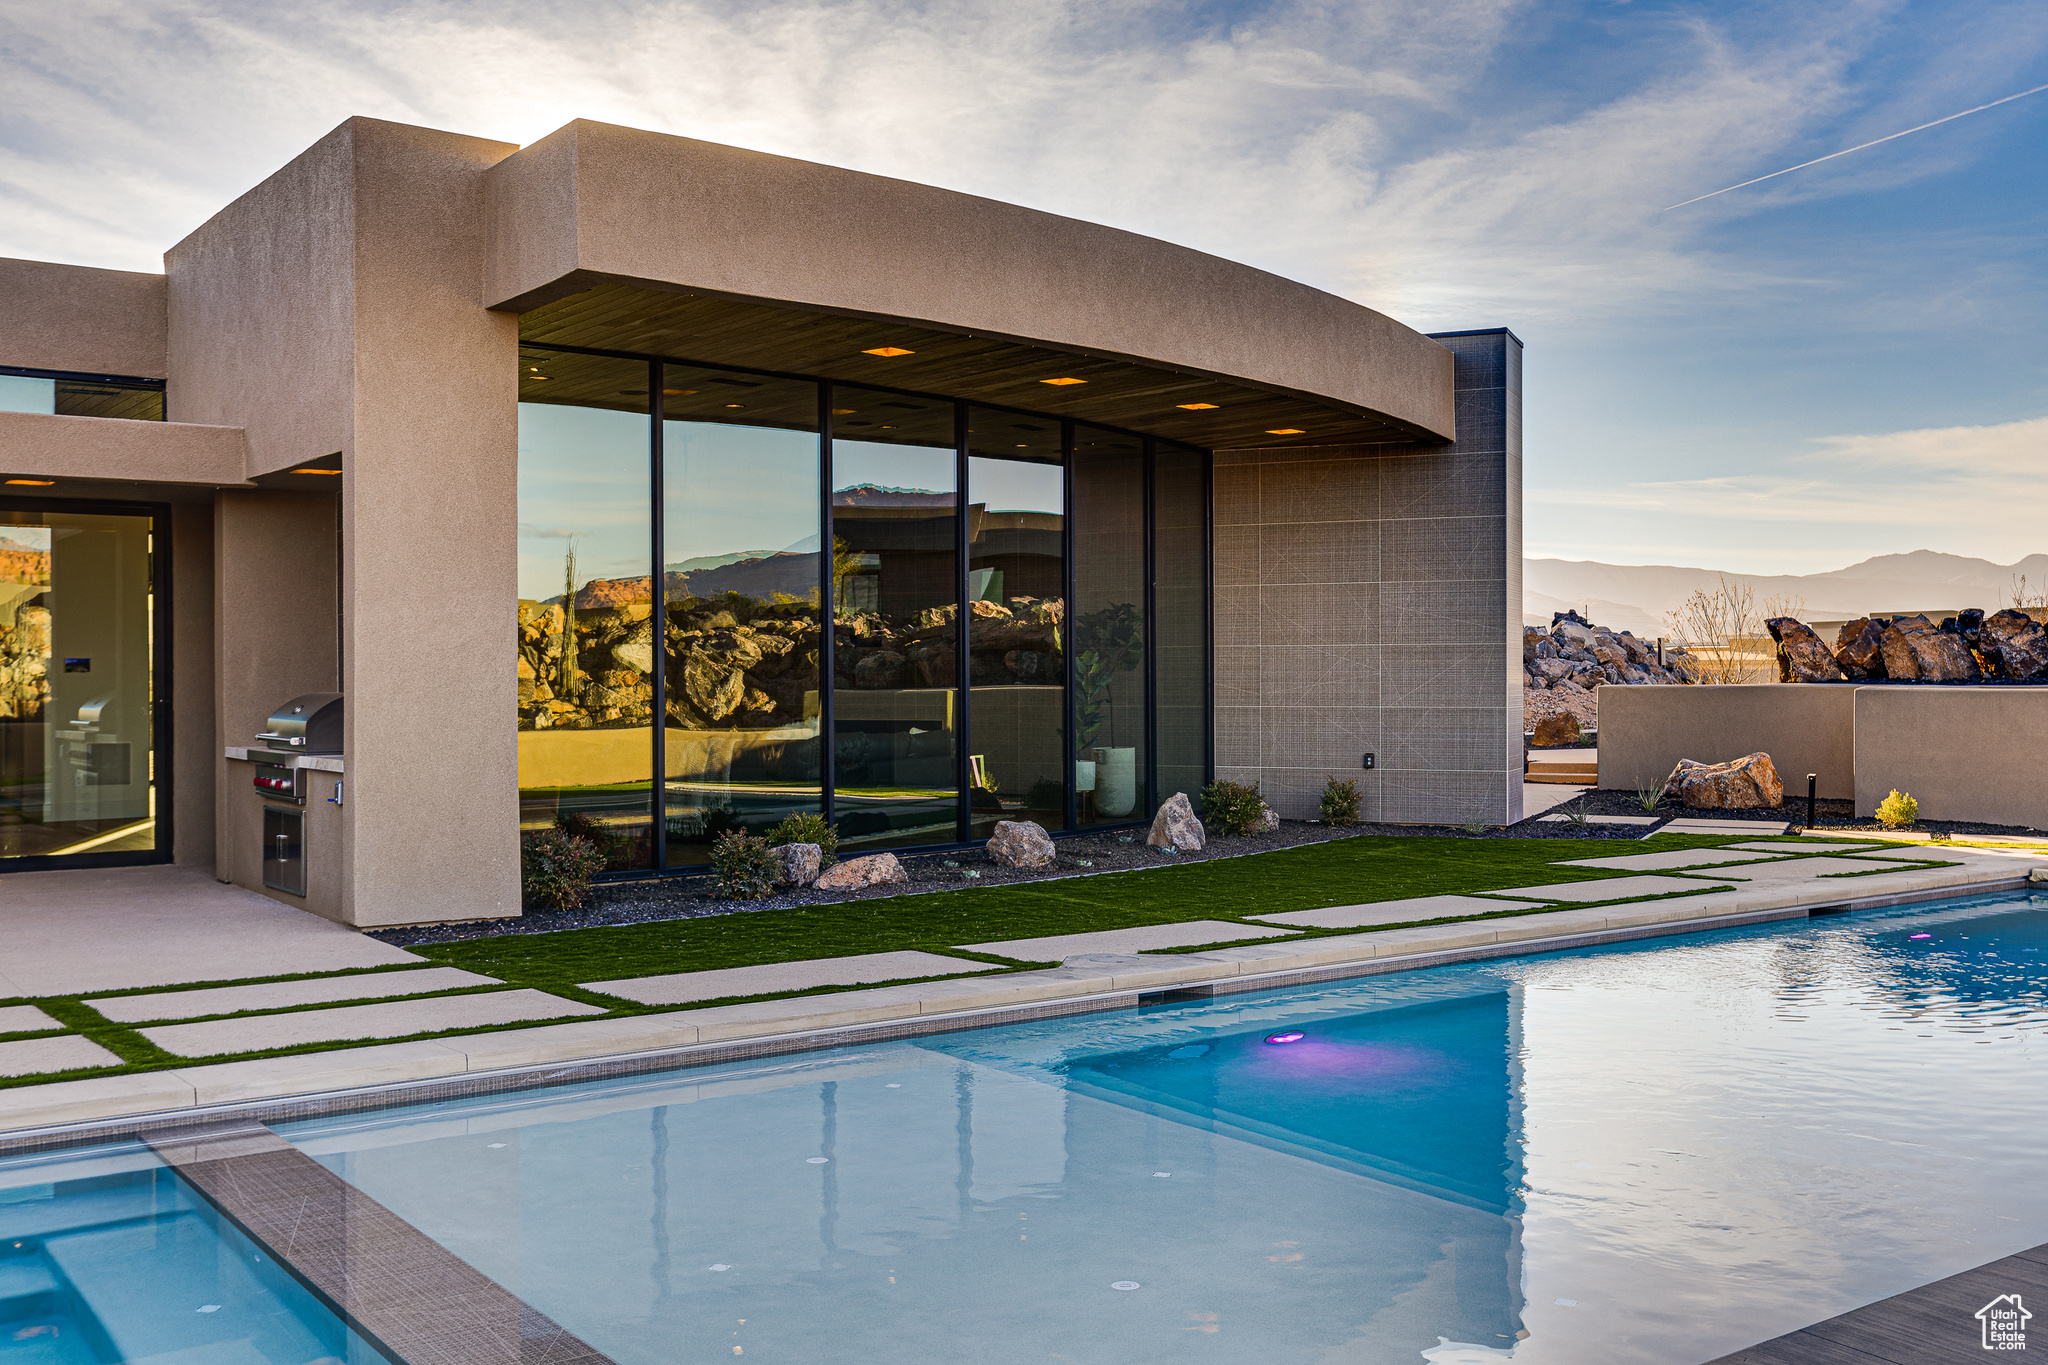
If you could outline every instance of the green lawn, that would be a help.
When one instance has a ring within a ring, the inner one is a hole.
[[[614,1017],[667,1009],[644,1006],[580,990],[580,982],[909,949],[957,953],[956,945],[1202,919],[1238,920],[1250,915],[1450,893],[1467,893],[1640,874],[1556,866],[1562,861],[1728,844],[1732,837],[1660,836],[1652,843],[1363,836],[1265,854],[1008,886],[998,885],[637,925],[491,937],[414,948],[423,957],[609,1008]],[[33,1004],[122,1057],[123,1066],[64,1073],[0,1078],[0,1089],[72,1079],[401,1041],[395,1038],[306,1045],[198,1060],[175,1058],[149,1043],[136,1028],[106,1021],[76,996],[0,1002]],[[1015,969],[1015,963],[989,958],[990,970]],[[251,983],[219,980],[168,989]],[[1355,930],[1308,930],[1303,938]],[[549,1026],[557,1020],[481,1031]]]
[[[1558,861],[1644,852],[1643,843],[1415,837],[1357,837],[1251,856],[1026,884],[982,887],[655,923],[484,938],[415,948],[423,956],[528,986],[560,990],[579,982],[911,949],[945,952],[957,945],[1204,919],[1234,919],[1310,908],[1631,875],[1555,866]],[[1661,836],[1653,848],[1712,847],[1731,840],[1701,836]]]

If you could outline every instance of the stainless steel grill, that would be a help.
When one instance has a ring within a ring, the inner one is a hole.
[[[294,698],[271,714],[264,731],[255,737],[271,748],[301,754],[338,754],[342,752],[343,730],[343,694],[315,693]]]

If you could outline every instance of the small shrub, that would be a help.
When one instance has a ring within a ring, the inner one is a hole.
[[[837,863],[836,852],[838,837],[835,827],[820,815],[812,812],[799,812],[788,815],[767,834],[767,844],[771,847],[800,843],[818,844],[822,854],[821,866],[828,867]]]
[[[1466,835],[1477,836],[1484,834],[1489,827],[1488,821],[1482,816],[1470,819],[1462,823],[1459,827]]]
[[[1635,789],[1635,798],[1640,807],[1647,813],[1654,813],[1660,806],[1665,794],[1665,785],[1660,783],[1639,786]]]
[[[1360,823],[1361,799],[1355,780],[1332,777],[1327,778],[1319,804],[1319,816],[1327,824],[1334,826],[1352,826]]]
[[[781,863],[767,839],[734,830],[723,835],[714,843],[711,859],[714,870],[713,894],[725,899],[754,900],[767,896],[775,887]]]
[[[564,812],[557,815],[554,828],[572,837],[583,839],[609,860],[616,850],[616,840],[612,831],[598,818],[585,813]]]
[[[1211,832],[1234,837],[1247,834],[1259,825],[1263,817],[1264,804],[1256,783],[1248,785],[1224,781],[1214,781],[1201,791],[1202,819]]]
[[[1591,826],[1591,811],[1584,796],[1565,809],[1563,813],[1570,824],[1577,828],[1585,829]]]
[[[553,827],[526,835],[522,840],[522,894],[528,901],[559,910],[571,910],[580,907],[588,893],[593,876],[606,867],[607,855],[587,839]]]
[[[1894,788],[1887,797],[1878,804],[1875,811],[1876,819],[1888,828],[1902,828],[1912,824],[1918,819],[1918,801]]]

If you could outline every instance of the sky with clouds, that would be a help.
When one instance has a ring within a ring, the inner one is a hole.
[[[1679,201],[2048,82],[2048,7],[2035,0],[1678,3],[1669,0],[1275,0],[1271,3],[989,0],[586,0],[549,6],[332,0],[319,4],[0,0],[0,255],[157,270],[162,250],[351,113],[528,143],[577,116],[672,132],[942,185],[1143,232],[1260,266],[1353,298],[1428,331],[1508,324],[1527,342],[1526,543],[1530,554],[1797,573],[1921,547],[2007,562],[2048,547],[2048,367],[2041,322],[2048,294],[2048,92],[1678,210]]]

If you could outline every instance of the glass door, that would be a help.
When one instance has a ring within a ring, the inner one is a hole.
[[[50,509],[0,502],[0,859],[94,856],[93,861],[147,861],[170,846],[159,824],[157,713],[160,586],[154,554],[157,517],[145,513]]]

